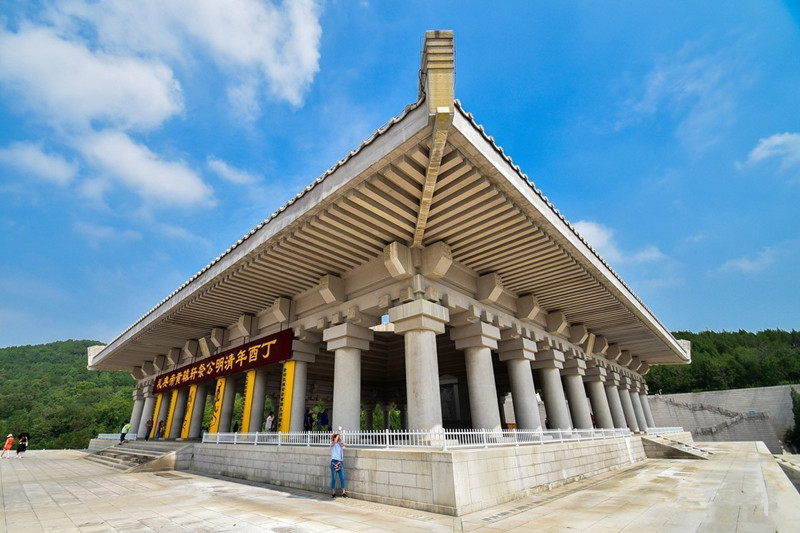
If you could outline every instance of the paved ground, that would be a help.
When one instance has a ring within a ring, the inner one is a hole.
[[[522,531],[661,532],[800,532],[800,497],[762,444],[750,443],[710,443],[706,448],[715,452],[711,460],[650,460],[619,470],[458,518],[376,504],[352,499],[331,499],[328,495],[243,483],[180,472],[125,474],[82,459],[83,451],[30,451],[21,459],[0,459],[1,531],[18,532],[281,532],[362,531],[377,532]]]

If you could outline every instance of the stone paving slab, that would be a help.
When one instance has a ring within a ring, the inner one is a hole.
[[[451,517],[352,499],[331,499],[329,495],[197,475],[184,472],[126,473],[82,459],[83,451],[29,451],[23,459],[0,459],[0,531],[51,532],[265,532],[285,533],[346,531],[351,532],[527,532],[531,531],[642,532],[787,532],[800,530],[800,497],[762,443],[712,443],[712,460],[651,460],[552,490],[539,493],[461,517]]]

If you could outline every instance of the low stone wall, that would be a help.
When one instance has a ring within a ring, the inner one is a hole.
[[[347,491],[361,499],[455,516],[476,511],[530,494],[643,460],[646,456],[640,438],[631,437],[617,439],[481,449],[461,449],[442,451],[391,449],[345,449]],[[184,454],[175,465],[179,469],[328,493],[330,484],[329,453],[328,448],[285,446],[257,446],[210,444],[195,444],[192,454]]]
[[[113,440],[101,439],[91,439],[88,447],[87,451],[91,453],[95,453],[118,444],[118,441]]]

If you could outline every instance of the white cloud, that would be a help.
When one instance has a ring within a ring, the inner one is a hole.
[[[615,241],[613,229],[593,221],[577,221],[573,225],[581,236],[606,260],[610,263],[649,263],[663,260],[668,257],[655,246],[651,245],[634,252],[623,252]]]
[[[126,230],[120,231],[110,226],[104,225],[100,225],[87,222],[78,221],[73,224],[74,230],[88,239],[94,246],[98,246],[99,244],[111,241],[123,241],[140,240],[142,237],[141,233],[131,230]]]
[[[757,145],[749,154],[747,163],[754,163],[771,158],[778,158],[781,163],[781,169],[800,164],[800,134],[796,133],[783,133],[781,134],[775,134],[767,138],[763,138],[759,140]]]
[[[125,133],[115,132],[105,132],[86,137],[80,144],[79,148],[86,159],[112,179],[132,189],[145,199],[154,201],[162,205],[183,206],[214,206],[211,188],[202,181],[197,174],[182,161],[167,161],[152,152],[145,146],[134,143]]]
[[[280,3],[258,0],[231,0],[224,2],[213,0],[140,0],[136,2],[125,0],[109,0],[100,3],[83,0],[72,0],[58,5],[50,14],[52,21],[77,35],[86,23],[93,25],[100,44],[111,49],[125,50],[132,54],[159,57],[166,61],[186,63],[196,60],[199,55],[208,54],[221,69],[230,75],[233,88],[240,86],[242,81],[254,78],[264,81],[273,95],[299,106],[304,94],[318,70],[320,40],[322,32],[319,22],[321,8],[317,0],[286,0]]]
[[[776,250],[771,247],[765,247],[753,258],[746,256],[726,261],[723,265],[719,267],[719,272],[739,272],[747,274],[757,273],[763,271],[769,267],[776,261],[777,255]]]
[[[34,110],[53,125],[86,128],[98,122],[125,128],[153,128],[182,109],[180,88],[170,69],[160,61],[112,54],[90,49],[79,40],[70,41],[62,38],[51,28],[24,27],[16,34],[0,28],[0,80],[15,89],[27,107]]]
[[[736,71],[735,65],[723,57],[697,54],[694,45],[689,44],[675,54],[661,58],[650,72],[644,77],[640,96],[630,99],[623,108],[624,115],[616,124],[617,129],[622,129],[647,117],[659,114],[669,114],[677,119],[675,134],[688,150],[703,151],[717,142],[727,126],[732,124],[734,104],[734,83],[731,79]]]
[[[73,180],[77,171],[77,166],[58,155],[52,155],[44,152],[40,145],[28,142],[16,142],[5,148],[0,149],[0,162],[17,169],[30,176],[60,185],[67,185]]]
[[[251,185],[256,183],[259,181],[259,177],[250,173],[232,167],[222,160],[213,156],[207,156],[207,165],[217,174],[222,178],[229,182],[241,185]]]
[[[622,254],[613,241],[613,230],[607,227],[597,223],[589,221],[579,221],[573,224],[573,225],[581,236],[603,257],[608,261],[613,262],[618,262],[622,260]]]
[[[182,227],[168,224],[159,224],[158,229],[161,235],[177,240],[210,246],[210,241],[203,237],[199,236],[192,232]]]

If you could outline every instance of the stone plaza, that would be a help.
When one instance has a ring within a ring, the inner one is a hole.
[[[126,473],[88,461],[84,451],[30,451],[23,460],[0,460],[0,531],[53,532],[316,532],[468,532],[582,531],[595,533],[628,532],[686,533],[691,532],[792,532],[800,521],[800,497],[762,443],[710,443],[710,460],[649,459],[623,468],[462,516],[456,517],[401,508],[352,498],[331,500],[325,486],[314,492],[177,471],[142,473]]]

